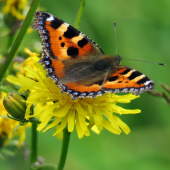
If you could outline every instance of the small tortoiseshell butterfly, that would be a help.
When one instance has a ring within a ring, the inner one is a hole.
[[[96,43],[86,36],[84,34],[62,20],[48,13],[44,12],[35,12],[35,18],[33,27],[37,30],[42,40],[42,49],[43,47],[42,57],[39,62],[42,64],[47,72],[47,76],[51,78],[61,89],[61,93],[62,92],[68,93],[73,99],[80,97],[84,98],[87,97],[95,97],[99,95],[103,95],[105,92],[114,93],[127,92],[125,93],[131,92],[137,95],[143,92],[153,90],[155,85],[153,81],[143,74],[136,70],[127,66],[119,65],[122,58],[118,55],[114,56],[109,56],[105,55],[102,49]]]

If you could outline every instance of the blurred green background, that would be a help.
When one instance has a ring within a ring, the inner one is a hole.
[[[79,29],[81,31],[97,43],[98,43],[103,50],[108,55],[115,55],[115,47],[114,28],[113,24],[115,20],[117,24],[117,38],[118,54],[122,57],[128,59],[132,59],[142,60],[165,63],[167,66],[162,66],[146,63],[122,60],[121,64],[131,67],[145,74],[154,81],[156,85],[155,90],[162,92],[163,89],[158,82],[161,82],[170,86],[170,34],[170,1],[168,0],[107,0],[86,0],[85,8]],[[104,129],[99,136],[91,132],[90,137],[85,137],[79,140],[75,131],[71,136],[71,138],[65,170],[124,170],[170,170],[170,107],[160,98],[154,97],[147,93],[144,93],[139,96],[141,97],[128,104],[119,105],[127,109],[141,109],[142,113],[134,115],[125,115],[119,116],[131,129],[130,135],[121,134],[120,136],[112,134]],[[41,0],[40,6],[42,10],[46,11],[62,19],[73,26],[79,6],[81,0]],[[43,157],[46,163],[52,163],[57,164],[60,155],[61,143],[56,137],[52,137],[53,129],[45,133],[39,133],[38,146],[39,155]],[[28,170],[27,165],[29,165],[29,160],[21,161],[22,149],[18,154],[16,158],[10,158],[6,160],[0,160],[0,169],[7,170],[19,170],[17,169]],[[30,48],[35,41],[41,42],[37,30],[31,33],[26,35],[20,48],[18,54],[22,54],[25,47]],[[7,37],[2,37],[0,44],[0,54],[5,53],[7,41]],[[30,132],[28,129],[27,138],[28,148],[30,148]],[[40,48],[37,47],[36,51],[40,52]]]

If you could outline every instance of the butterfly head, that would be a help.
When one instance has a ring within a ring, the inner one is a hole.
[[[122,60],[122,56],[121,58],[119,55],[115,55],[117,56],[114,56],[115,60],[115,66],[119,65],[121,60]]]
[[[118,66],[122,58],[119,56],[103,56],[97,60],[94,64],[94,69],[97,71],[102,71],[106,70],[104,71],[110,70],[117,66],[117,64]]]

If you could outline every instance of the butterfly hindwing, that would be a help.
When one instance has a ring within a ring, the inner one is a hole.
[[[118,65],[120,66],[116,66],[115,70],[111,76],[109,76],[103,85],[102,90],[106,92],[116,93],[121,92],[127,92],[125,93],[131,92],[137,95],[145,91],[148,91],[153,90],[155,85],[153,81],[151,80],[146,76],[140,72],[133,69],[129,67]]]

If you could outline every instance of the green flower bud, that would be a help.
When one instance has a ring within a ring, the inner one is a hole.
[[[26,105],[25,98],[23,97],[19,94],[15,92],[9,92],[8,94],[7,92],[7,96],[3,99],[3,104],[8,113],[15,119],[22,122],[25,122],[25,118],[24,120],[26,109]]]

